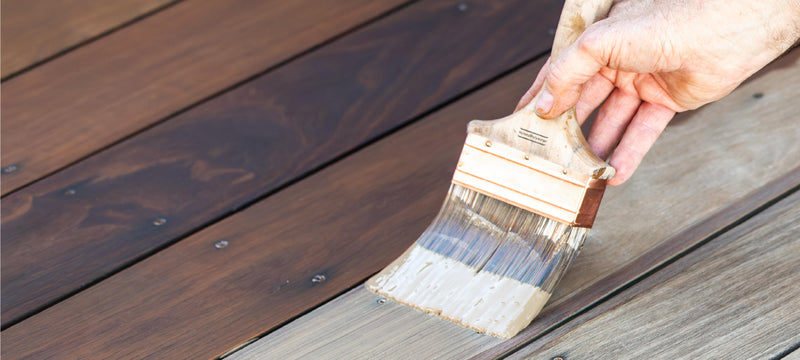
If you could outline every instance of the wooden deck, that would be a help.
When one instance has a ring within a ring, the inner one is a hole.
[[[364,0],[320,1],[177,0],[73,1],[69,7],[39,0],[2,1],[2,217],[1,234],[2,358],[7,359],[198,359],[383,358],[412,359],[759,358],[800,358],[800,125],[800,49],[783,56],[721,101],[678,116],[668,127],[633,178],[621,187],[608,189],[595,224],[580,255],[539,318],[516,337],[503,342],[382,299],[364,289],[361,283],[403,252],[432,220],[444,198],[469,120],[498,118],[510,112],[546,58],[562,2],[554,0],[450,1]]]

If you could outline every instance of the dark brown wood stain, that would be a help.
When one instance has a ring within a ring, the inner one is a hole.
[[[740,306],[730,293],[700,305],[672,303],[686,322],[662,327],[651,323],[666,286],[714,294],[703,284],[744,262],[764,281],[779,278],[782,283],[742,287],[764,310],[781,301],[757,301],[791,284],[790,268],[764,273],[770,262],[759,255],[793,236],[775,221],[792,222],[800,180],[789,102],[798,71],[770,75],[770,70],[795,69],[800,51],[789,52],[721,102],[675,119],[634,180],[605,194],[607,207],[578,259],[541,315],[516,338],[501,342],[402,307],[392,309],[362,287],[347,292],[401,254],[428,225],[443,201],[469,120],[498,118],[510,112],[545,59],[541,58],[504,76],[500,75],[548,50],[562,1],[506,0],[487,2],[441,0],[331,1],[176,0],[152,0],[50,3],[10,0],[2,3],[3,76],[160,7],[166,8],[5,80],[2,95],[2,280],[2,358],[214,358],[262,334],[270,334],[236,355],[246,358],[267,354],[343,358],[342,354],[377,354],[378,358],[424,353],[438,357],[483,358],[538,356],[546,358],[643,352],[657,340],[635,349],[615,347],[633,319],[647,323],[656,336],[670,326],[703,332],[680,351],[661,336],[662,349],[684,354],[707,347],[704,309],[711,305],[710,319]],[[769,331],[772,321],[750,338],[764,343],[772,358],[797,348],[795,332]],[[377,17],[381,19],[330,42],[335,37]],[[260,76],[227,92],[230,86],[261,72]],[[790,303],[775,310],[796,317]],[[705,263],[706,269],[688,277],[684,273]],[[740,330],[735,319],[718,327]],[[653,220],[629,220],[646,212]],[[685,316],[683,306],[701,316]],[[745,237],[766,240],[764,246]]]
[[[502,79],[499,84],[477,92],[418,123],[380,141],[216,224],[170,247],[94,286],[4,331],[3,336],[3,354],[12,358],[38,358],[61,354],[78,357],[116,358],[120,357],[207,358],[221,353],[278,325],[361,281],[397,256],[414,241],[435,214],[443,200],[465,135],[466,123],[474,117],[495,118],[510,112],[543,61],[539,61],[513,76]],[[219,249],[213,244],[225,239],[229,245]],[[324,282],[312,282],[317,274],[326,276]],[[30,342],[30,338],[44,338],[48,341]]]
[[[125,266],[216,218],[225,215],[387,131],[394,128],[531,57],[546,51],[551,41],[546,28],[555,23],[560,5],[556,2],[505,1],[471,5],[468,12],[459,11],[457,0],[419,3],[295,61],[44,180],[10,195],[2,202],[2,270],[3,324],[8,324]],[[549,12],[552,23],[528,21],[531,12]],[[519,43],[518,36],[521,31],[529,35],[529,42]],[[152,221],[162,218],[167,222],[157,227]]]
[[[2,167],[15,166],[19,169],[12,173],[3,173],[3,195],[72,163],[174,113],[352,28],[402,3],[407,0],[371,1],[362,0],[312,1],[195,0],[183,2],[108,35],[4,82],[1,100],[3,112]]]
[[[84,0],[73,1],[25,0],[4,0],[1,5],[2,20],[0,22],[3,48],[2,55],[2,74],[3,78],[66,49],[92,38],[177,0],[108,0],[104,1]]]

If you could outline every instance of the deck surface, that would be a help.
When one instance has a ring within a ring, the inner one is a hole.
[[[2,2],[2,123],[0,316],[3,359],[95,358],[100,359],[426,358],[480,359],[689,358],[800,358],[800,226],[800,125],[800,49],[777,59],[723,100],[675,117],[633,178],[623,186],[608,189],[586,245],[538,319],[516,337],[502,341],[381,299],[362,287],[365,280],[403,252],[432,220],[444,198],[470,120],[507,116],[546,59],[562,2],[554,0],[503,0],[487,2],[433,0],[259,1],[198,0],[74,1],[58,10],[40,1],[7,0]]]

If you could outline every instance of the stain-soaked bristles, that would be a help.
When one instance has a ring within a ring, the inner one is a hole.
[[[445,202],[436,219],[417,241],[420,246],[471,267],[478,271],[486,271],[536,286],[547,292],[551,292],[563,272],[576,256],[588,232],[587,228],[576,227],[536,214],[452,183]]]
[[[435,314],[480,332],[507,338],[513,336],[523,329],[544,306],[562,274],[578,253],[588,229],[576,227],[541,216],[463,187],[453,184],[438,216],[415,243],[404,254],[367,282],[367,288],[381,295],[429,313]]]

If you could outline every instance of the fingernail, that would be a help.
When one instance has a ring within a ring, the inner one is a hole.
[[[537,114],[541,116],[546,114],[550,111],[553,106],[554,99],[552,95],[545,89],[543,89],[536,103],[536,108],[535,110]]]

